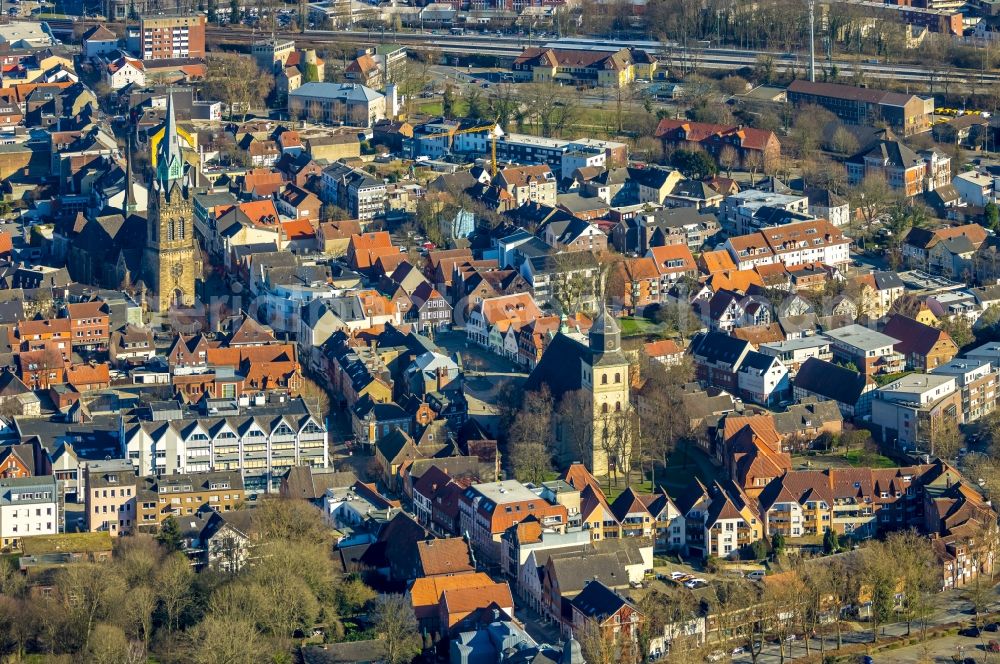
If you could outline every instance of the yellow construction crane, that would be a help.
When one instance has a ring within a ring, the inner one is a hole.
[[[422,139],[429,138],[436,138],[446,136],[452,138],[457,135],[478,133],[488,131],[491,144],[491,176],[495,177],[497,173],[496,143],[497,137],[495,130],[498,126],[498,122],[494,120],[491,124],[464,129],[460,129],[453,132],[442,132],[434,134],[429,134],[418,136]],[[449,142],[449,149],[452,147]]]

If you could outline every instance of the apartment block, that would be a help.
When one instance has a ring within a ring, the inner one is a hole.
[[[278,394],[260,394],[252,398],[234,399],[206,399],[197,410],[174,401],[154,402],[123,413],[119,420],[119,435],[132,466],[141,475],[166,475],[214,471],[235,471],[241,474],[246,491],[252,494],[277,490],[281,478],[291,466],[302,465],[327,467],[327,428],[322,419],[313,415],[302,400]]]
[[[46,476],[13,478],[9,477],[0,479],[0,542],[3,550],[15,549],[20,547],[21,542],[25,537],[56,534],[60,530],[59,505],[59,495],[54,476]]]
[[[831,343],[829,339],[818,335],[783,341],[760,344],[758,352],[775,357],[781,361],[788,369],[790,375],[794,376],[802,365],[810,358],[816,358],[821,360],[828,361],[832,359]]]
[[[962,423],[962,397],[954,376],[916,373],[910,374],[876,390],[872,404],[871,422],[880,431],[882,440],[906,450],[917,449],[933,453],[932,441],[935,428],[942,426],[946,420]]]
[[[110,316],[105,303],[98,301],[92,301],[66,305],[67,316],[70,320],[71,343],[73,348],[93,349],[107,349],[110,338]]]
[[[114,460],[89,462],[85,470],[85,500],[88,531],[93,532],[108,532],[113,536],[128,534],[136,525],[136,514],[137,479],[132,463],[127,460]]]
[[[233,511],[245,497],[243,480],[239,472],[231,471],[167,475],[162,477],[150,476],[139,478],[137,498],[138,510],[138,527],[143,530],[154,530],[167,518],[195,515],[205,506],[220,512]]]
[[[853,324],[823,333],[831,342],[833,358],[845,364],[852,363],[861,372],[869,376],[880,373],[893,373],[904,370],[905,356],[895,350],[895,345],[899,343],[898,339],[861,325]]]
[[[166,14],[144,15],[140,21],[140,29],[142,46],[140,59],[147,60],[182,58],[205,58],[205,37],[206,17],[200,14],[178,15]]]
[[[967,423],[974,421],[992,412],[996,408],[998,375],[995,366],[989,361],[981,359],[969,358],[965,359],[956,359],[932,369],[931,374],[950,376],[954,377],[961,395],[963,420]]]
[[[832,83],[814,82],[801,79],[792,82],[787,93],[789,103],[799,105],[818,105],[837,115],[844,122],[857,125],[872,125],[880,121],[888,125],[895,132],[905,137],[929,130],[934,107],[933,98]]]
[[[478,484],[466,489],[459,500],[459,508],[461,531],[468,534],[471,545],[480,557],[495,563],[501,563],[501,537],[508,528],[521,522],[530,516],[539,521],[544,528],[564,532],[569,518],[568,509],[562,504],[552,504],[518,481],[507,481]]]
[[[850,261],[849,247],[851,241],[843,232],[828,221],[820,219],[798,222],[729,238],[724,245],[739,270],[750,270],[760,265],[783,264],[787,266],[815,263],[839,267]]]
[[[886,469],[854,468],[830,469],[822,471],[790,471],[771,481],[760,495],[760,512],[766,527],[765,535],[770,537],[779,532],[787,538],[820,537],[828,530],[861,538],[873,537],[881,530],[921,526],[921,502],[920,479],[933,475],[936,466],[913,466]]]
[[[805,196],[768,192],[749,189],[725,198],[720,208],[720,219],[724,230],[732,235],[743,235],[759,231],[769,223],[766,219],[774,215],[762,215],[761,211],[777,211],[796,214],[783,216],[787,219],[795,219],[797,215],[809,216],[809,199]]]

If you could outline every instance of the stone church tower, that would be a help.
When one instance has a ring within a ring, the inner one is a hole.
[[[147,237],[143,257],[143,278],[151,299],[151,310],[164,313],[174,306],[195,304],[195,274],[198,267],[193,222],[194,213],[186,165],[183,155],[180,135],[177,129],[172,97],[169,95],[163,136],[157,148],[147,218]]]
[[[607,475],[610,469],[608,449],[621,446],[611,442],[623,439],[624,415],[631,409],[628,371],[629,367],[627,359],[621,351],[620,329],[614,317],[604,308],[592,325],[589,335],[589,358],[582,362],[581,386],[591,397],[593,421],[593,449],[590,470],[595,475]],[[629,440],[626,434],[624,440]]]

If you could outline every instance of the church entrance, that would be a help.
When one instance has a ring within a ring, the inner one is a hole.
[[[171,306],[177,308],[184,306],[184,299],[182,290],[180,288],[176,288],[172,291],[171,298]]]

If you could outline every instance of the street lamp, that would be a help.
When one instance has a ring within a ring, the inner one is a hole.
[[[810,82],[815,82],[815,46],[814,42],[815,24],[814,18],[815,0],[807,0],[809,11],[809,44]]]

